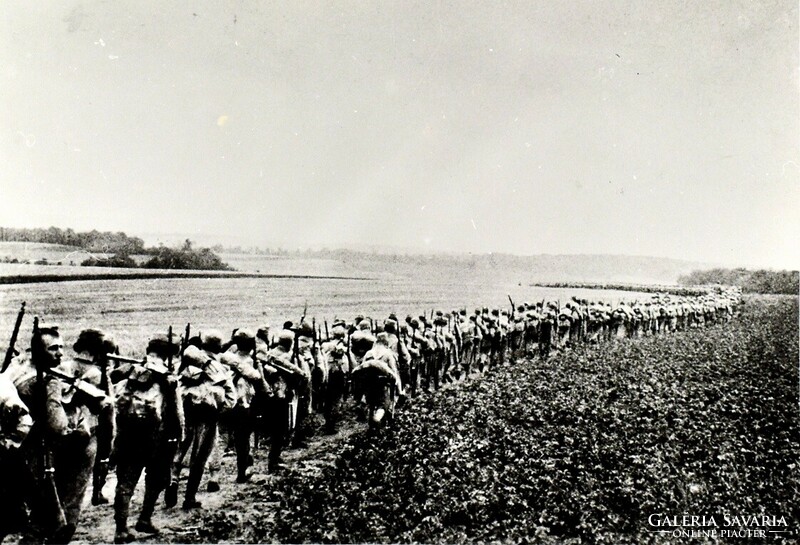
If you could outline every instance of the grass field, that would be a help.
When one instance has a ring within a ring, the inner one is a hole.
[[[225,332],[237,327],[257,327],[266,323],[280,325],[286,320],[298,320],[307,301],[309,316],[315,316],[320,324],[335,317],[353,318],[358,312],[380,318],[396,311],[399,315],[429,313],[433,307],[448,310],[464,307],[508,306],[507,293],[517,302],[559,299],[564,302],[573,296],[614,301],[638,297],[636,293],[605,290],[540,288],[530,286],[529,278],[536,273],[520,267],[498,267],[485,262],[456,264],[435,258],[414,260],[386,257],[356,261],[294,257],[272,258],[268,256],[229,255],[225,257],[238,271],[267,274],[316,276],[321,278],[225,278],[210,272],[207,278],[164,278],[92,280],[95,276],[111,272],[126,275],[141,273],[142,269],[121,269],[13,264],[0,264],[0,279],[13,275],[86,275],[84,281],[0,285],[0,348],[8,341],[20,303],[26,301],[28,314],[20,341],[24,347],[32,316],[60,324],[68,345],[82,328],[95,327],[108,330],[118,341],[124,354],[139,354],[152,334],[166,331],[169,325],[180,331],[190,322],[195,331],[212,328]],[[0,254],[55,259],[69,249],[65,247],[0,242]],[[337,279],[324,277],[359,277],[365,280]]]
[[[150,336],[158,332],[165,332],[170,324],[179,332],[190,322],[194,331],[213,328],[225,333],[236,327],[254,328],[266,323],[279,326],[286,320],[298,320],[307,301],[309,316],[315,316],[320,324],[337,316],[351,319],[358,313],[385,318],[390,312],[419,314],[435,308],[448,309],[489,305],[508,306],[507,293],[517,301],[566,300],[572,296],[612,299],[636,297],[628,292],[546,289],[517,285],[511,282],[473,281],[452,282],[443,277],[410,279],[397,277],[366,281],[321,279],[268,279],[264,278],[222,279],[93,280],[59,283],[28,284],[0,286],[0,347],[8,341],[20,303],[26,300],[28,316],[23,326],[29,330],[32,316],[37,315],[46,321],[58,323],[68,344],[85,327],[101,328],[115,336],[123,354],[140,354]],[[29,338],[24,329],[19,341],[24,345]]]

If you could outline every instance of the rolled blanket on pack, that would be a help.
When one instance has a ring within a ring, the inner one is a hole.
[[[372,359],[363,362],[355,367],[353,374],[359,373],[368,369],[372,369],[386,375],[390,378],[394,379],[395,373],[387,363],[380,360]]]

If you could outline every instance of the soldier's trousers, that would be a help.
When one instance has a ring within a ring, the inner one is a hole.
[[[110,458],[112,451],[112,446],[114,439],[114,405],[110,405],[102,410],[99,416],[99,424],[96,431],[97,443],[97,449],[93,471],[93,487],[99,492],[105,483],[108,472]]]
[[[24,458],[19,449],[0,452],[0,515],[0,543],[6,535],[23,531],[27,523],[27,515],[25,503],[26,490],[33,486],[27,479],[28,475]]]
[[[117,484],[115,492],[114,507],[114,515],[117,531],[126,530],[129,513],[130,501],[143,470],[145,471],[145,491],[139,520],[150,522],[158,497],[169,482],[172,462],[177,447],[158,432],[157,424],[145,430],[145,426],[120,427],[115,446]]]
[[[468,376],[472,368],[474,361],[474,346],[473,341],[470,339],[462,341],[461,360],[462,371],[465,376]]]
[[[181,471],[184,466],[186,456],[189,455],[189,475],[186,488],[185,499],[190,502],[195,500],[205,470],[206,464],[214,447],[217,432],[218,416],[217,411],[210,409],[192,409],[186,411],[186,437],[176,455],[172,479],[178,483]]]
[[[225,446],[221,435],[221,431],[218,424],[218,431],[215,437],[214,443],[207,464],[209,482],[218,482],[218,474],[221,468]]]
[[[51,521],[47,518],[52,506],[45,505],[46,500],[41,495],[42,488],[36,486],[37,490],[33,490],[30,503],[31,517],[29,529],[23,541],[41,542],[44,538],[52,542],[67,543],[72,539],[80,517],[83,499],[91,478],[96,452],[96,437],[74,433],[53,442],[51,450],[55,484],[66,520],[67,526],[60,529],[57,536],[49,535],[53,530]],[[35,482],[39,482],[37,476],[42,474],[41,460],[36,460],[32,468]]]
[[[344,397],[346,384],[346,376],[343,372],[338,371],[330,373],[327,386],[325,390],[325,395],[323,409],[325,419],[326,431],[330,432],[334,432],[337,424],[340,420],[343,412]]]
[[[238,406],[232,410],[231,417],[232,429],[236,453],[238,477],[244,477],[247,469],[250,465],[251,447],[250,441],[255,427],[255,416],[250,407]]]
[[[297,409],[295,423],[295,429],[294,444],[297,445],[301,442],[306,440],[311,434],[310,424],[311,398],[310,384],[296,392],[296,397]]]
[[[269,466],[272,470],[280,461],[281,455],[289,433],[291,429],[292,412],[292,408],[289,401],[285,398],[272,397],[265,401],[265,417],[269,423],[270,444],[269,461]]]

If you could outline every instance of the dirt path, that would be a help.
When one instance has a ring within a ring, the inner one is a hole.
[[[170,508],[164,507],[162,494],[153,517],[153,524],[160,529],[159,535],[148,535],[135,532],[134,528],[141,506],[144,489],[144,476],[139,482],[130,505],[129,528],[137,537],[137,543],[216,543],[222,535],[226,543],[249,543],[275,540],[263,537],[272,535],[268,527],[277,513],[281,498],[277,485],[289,471],[305,473],[310,476],[321,472],[323,468],[334,464],[349,436],[367,431],[367,424],[356,421],[354,407],[349,406],[344,410],[345,416],[336,434],[324,435],[320,432],[322,417],[313,414],[318,432],[309,440],[307,448],[286,450],[282,456],[286,469],[274,475],[267,472],[268,443],[253,451],[254,463],[251,469],[251,479],[249,483],[235,484],[236,460],[234,455],[224,456],[218,477],[221,490],[214,493],[206,492],[207,473],[197,496],[203,508],[185,511],[181,508],[188,470],[183,472],[179,490],[178,506]],[[113,543],[115,532],[113,501],[117,478],[112,471],[103,490],[110,503],[102,506],[91,506],[89,489],[86,497],[80,523],[72,543],[83,544]],[[440,391],[456,387],[463,383],[463,380],[442,385]],[[259,522],[258,537],[253,535],[253,521],[257,512]],[[474,372],[466,380],[481,379],[482,373]],[[6,543],[17,543],[19,536],[8,536]]]
[[[219,476],[221,491],[213,493],[206,492],[205,479],[196,498],[202,503],[203,508],[187,511],[181,509],[182,495],[176,507],[164,508],[162,494],[152,521],[161,531],[159,535],[151,536],[136,533],[133,529],[140,509],[144,490],[144,478],[140,480],[130,507],[129,527],[137,536],[137,543],[190,543],[207,542],[220,534],[219,528],[209,528],[209,526],[224,525],[229,542],[248,542],[249,527],[247,514],[257,510],[263,525],[264,515],[270,511],[275,512],[280,502],[274,491],[275,485],[286,473],[271,474],[267,472],[268,446],[255,450],[251,482],[243,484],[235,484],[236,468],[235,456],[224,456]],[[325,466],[334,464],[345,438],[366,429],[366,425],[349,418],[342,425],[340,431],[333,435],[318,435],[309,440],[307,448],[284,451],[283,459],[287,467],[294,471],[317,473]],[[87,496],[79,527],[72,543],[82,544],[113,543],[115,531],[113,501],[116,477],[111,473],[104,489],[105,496],[110,499],[110,504],[102,506],[92,506]],[[180,487],[180,495],[185,490],[185,470]]]

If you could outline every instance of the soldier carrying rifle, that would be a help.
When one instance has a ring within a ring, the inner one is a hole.
[[[82,373],[87,373],[99,377],[97,384],[106,395],[112,397],[109,363],[109,356],[118,351],[115,343],[101,331],[94,329],[84,329],[79,335],[73,346],[73,351],[77,354],[75,361]],[[92,493],[92,505],[99,505],[109,503],[102,492],[108,473],[113,440],[115,423],[114,404],[110,402],[97,417],[96,433],[97,439],[97,451],[93,468]]]
[[[127,525],[130,501],[143,469],[145,472],[145,488],[141,511],[135,527],[136,531],[148,534],[158,534],[158,529],[151,523],[157,498],[170,482],[171,465],[183,431],[183,416],[179,384],[170,361],[178,352],[178,346],[168,336],[156,335],[148,343],[144,361],[132,363],[126,378],[117,384],[117,434],[115,442],[115,451],[117,483],[114,505],[114,515],[116,526],[115,543],[128,543],[134,539]]]
[[[74,361],[63,362],[63,344],[57,326],[39,326],[37,317],[34,321],[30,358],[20,358],[8,371],[18,390],[21,398],[32,411],[34,422],[31,432],[23,445],[23,450],[27,464],[29,484],[25,489],[30,518],[24,541],[68,543],[74,534],[80,517],[82,502],[91,477],[97,446],[96,430],[99,414],[112,402],[97,386],[101,380],[97,369],[84,370]]]
[[[27,519],[27,514],[23,496],[24,484],[20,479],[26,472],[24,459],[21,454],[21,446],[31,429],[32,421],[28,407],[21,400],[14,384],[4,372],[16,354],[15,345],[25,310],[25,303],[23,303],[17,319],[0,373],[0,514],[0,542],[9,534],[24,530]]]

